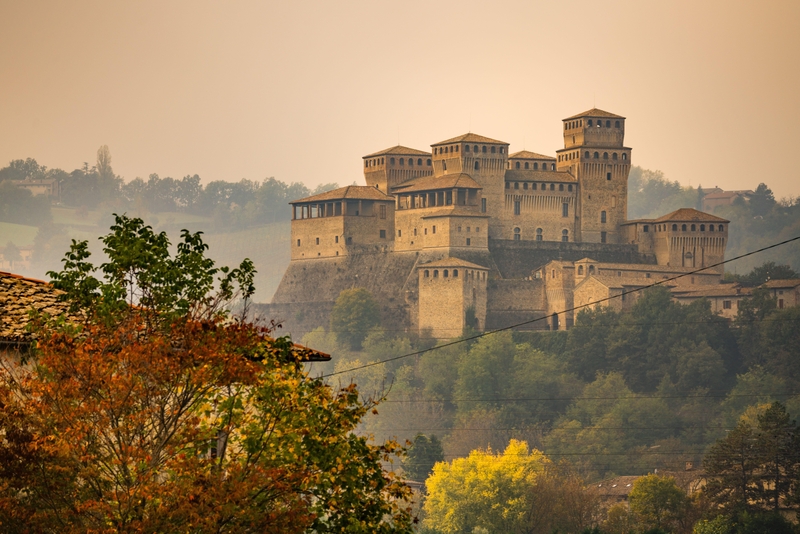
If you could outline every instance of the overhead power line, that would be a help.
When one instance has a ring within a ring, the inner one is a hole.
[[[715,268],[719,266],[800,240],[800,235],[792,238],[760,248],[714,264],[682,274],[660,280],[645,286],[625,291],[615,295],[600,299],[594,302],[572,307],[553,314],[517,323],[504,327],[477,334],[445,343],[434,347],[420,350],[394,357],[367,363],[347,370],[337,371],[322,375],[322,379],[359,370],[426,353],[475,340],[505,331],[511,330],[519,327],[545,320],[552,316],[576,311],[584,308],[597,306],[599,304],[631,294],[640,292],[682,278]]]

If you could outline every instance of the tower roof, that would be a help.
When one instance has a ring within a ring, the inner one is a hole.
[[[595,117],[612,118],[625,119],[625,117],[618,115],[597,108],[593,108],[589,110],[569,117],[562,120],[568,120],[585,117]]]
[[[418,191],[461,188],[472,189],[481,189],[481,186],[475,180],[465,173],[455,173],[437,177],[435,176],[425,176],[417,178],[401,183],[393,188],[394,193],[404,193]]]
[[[428,151],[418,150],[413,148],[397,145],[397,146],[389,148],[363,156],[363,159],[384,155],[402,155],[425,156],[429,156],[432,154]]]
[[[692,221],[715,222],[730,222],[723,218],[700,211],[693,208],[682,208],[677,210],[656,219],[652,222],[681,221]]]
[[[419,265],[418,268],[441,267],[459,267],[472,269],[489,270],[489,268],[458,258],[448,257],[446,258]]]
[[[350,185],[330,191],[296,200],[290,202],[290,204],[310,202],[316,202],[334,200],[352,199],[388,201],[394,201],[394,198],[385,194],[375,187]]]
[[[469,142],[493,144],[497,144],[508,145],[508,143],[472,133],[468,133],[430,145],[435,146],[459,142]]]
[[[509,155],[509,159],[546,159],[555,161],[557,159],[553,156],[548,156],[525,150],[523,150]]]

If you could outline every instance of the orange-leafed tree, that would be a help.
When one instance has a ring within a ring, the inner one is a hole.
[[[155,233],[140,220],[118,216],[110,234],[103,238],[109,261],[97,269],[90,263],[87,243],[74,243],[61,273],[50,273],[55,284],[74,305],[71,319],[35,317],[36,348],[21,362],[4,362],[0,387],[0,532],[410,532],[409,490],[381,466],[401,450],[393,441],[376,447],[352,431],[372,405],[362,403],[354,385],[335,391],[320,380],[307,376],[290,340],[270,337],[269,328],[258,327],[225,311],[236,298],[246,302],[252,293],[253,265],[247,260],[237,269],[218,268],[206,257],[201,235],[184,232],[175,254],[170,254],[167,235]]]

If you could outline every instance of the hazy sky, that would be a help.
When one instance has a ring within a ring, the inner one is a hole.
[[[15,158],[35,157],[43,165],[71,170],[93,160],[100,144],[111,147],[113,169],[127,180],[153,173],[177,178],[197,172],[204,181],[275,178],[285,181],[363,183],[361,156],[399,143],[420,149],[468,130],[511,143],[512,152],[524,148],[553,155],[562,146],[561,119],[595,106],[627,117],[626,145],[633,147],[632,164],[664,171],[667,177],[688,184],[741,189],[766,181],[779,197],[800,194],[797,167],[792,166],[800,136],[800,3],[796,1],[557,1],[488,1],[190,2],[148,1],[48,2],[0,0],[0,166]]]

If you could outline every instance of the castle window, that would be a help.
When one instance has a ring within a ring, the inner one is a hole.
[[[682,231],[686,231],[687,230],[687,226],[686,224],[682,224],[681,229]]]
[[[587,151],[585,153],[585,158],[590,158],[590,153],[591,152]]]
[[[433,278],[438,278],[439,274],[439,271],[438,270],[434,270],[433,273]]]
[[[430,271],[428,270],[424,270],[424,277],[427,278],[430,276]]]
[[[606,127],[609,128],[611,127],[611,122],[610,120],[606,120]]]
[[[528,184],[527,182],[523,182],[523,189],[526,190],[528,189]]]
[[[620,128],[620,121],[618,120],[616,121],[615,122],[615,128]]]
[[[601,243],[606,243],[607,241],[607,232],[603,231],[601,233]]]
[[[650,277],[651,279],[651,272],[650,274],[649,272],[645,274],[645,277],[649,279]],[[693,284],[693,281],[692,282]]]
[[[448,269],[444,269],[443,272],[443,277],[445,278],[449,277],[449,273]]]
[[[380,239],[386,239],[386,230],[382,230],[384,229],[380,230],[379,231],[379,235]]]
[[[471,238],[466,238],[466,245],[469,246],[471,245]]]
[[[691,226],[691,231],[696,231],[696,226],[697,225],[693,224]]]
[[[432,162],[431,164],[431,159],[427,159],[427,166],[431,166]]]
[[[724,228],[722,224],[721,223],[718,227],[718,231],[720,231],[720,232],[724,231]]]
[[[618,155],[617,153],[613,153],[612,156],[612,160],[616,161],[618,159]]]
[[[499,149],[499,153],[502,154],[504,153],[504,147],[500,147]]]
[[[599,154],[598,152],[594,152],[593,157],[594,159],[598,159],[599,158]]]
[[[402,230],[399,229],[398,232],[398,237],[402,237]],[[337,237],[337,241],[338,243],[338,239]]]
[[[514,184],[514,189],[517,190],[519,189],[519,184],[520,183],[516,182]]]
[[[559,191],[564,191],[564,184],[559,184]]]
[[[573,187],[572,184],[569,184],[568,187],[568,191],[571,192],[573,191]]]
[[[595,273],[595,267],[594,265],[590,265],[588,269],[588,274],[590,274],[590,275]]]
[[[476,153],[480,152],[479,151],[479,149],[478,145],[474,145],[473,147],[473,151]]]
[[[588,125],[589,127],[593,126],[593,122],[590,118],[588,121]]]
[[[443,170],[447,171],[447,164],[445,160],[442,160]]]
[[[643,227],[643,231],[644,233],[648,233],[649,231],[649,225],[644,225]]]
[[[301,240],[299,239],[297,239],[297,247],[300,247],[301,245]]]
[[[338,235],[333,237],[336,239],[334,239],[336,244],[340,243],[339,242],[339,237]]]
[[[562,236],[561,238],[562,242],[568,242],[569,238],[568,230],[567,229],[563,229],[562,232]]]
[[[393,165],[395,164],[395,158],[391,157],[393,158],[390,158],[390,164]]]
[[[484,144],[484,146],[482,146],[482,153],[486,153],[487,152],[487,148]]]
[[[584,266],[582,265],[581,264],[578,268],[578,273],[579,275],[583,275],[584,273]]]
[[[556,166],[554,162],[552,165],[551,163],[551,170],[555,171],[555,168]]]
[[[562,217],[569,217],[569,204],[567,203],[562,203]]]
[[[612,173],[608,172],[607,175],[607,181],[611,181],[612,177]]]
[[[527,162],[525,162],[524,168],[527,169],[529,169],[529,163]]]
[[[380,158],[380,164],[383,165],[384,163],[384,158],[382,158],[384,157]]]
[[[608,153],[606,152],[604,152],[603,157],[604,160],[608,160]],[[401,161],[402,163],[402,160]]]
[[[543,229],[541,228],[537,228],[536,231],[536,241],[543,241]]]
[[[365,160],[365,167],[369,167],[370,166],[370,162]]]
[[[422,159],[420,158],[418,158],[417,163],[418,166],[422,166]]]
[[[435,234],[436,234],[436,227],[434,224],[432,227],[432,233]]]
[[[409,158],[409,166],[413,166],[414,161],[413,158]]]
[[[463,228],[459,225],[458,227],[457,225],[457,232],[460,233],[461,233],[462,229]]]
[[[496,153],[496,147],[492,146],[491,149],[491,153],[494,153],[492,154]]]
[[[424,231],[424,235],[427,235],[427,228],[424,228],[423,233]]]
[[[709,225],[709,231],[713,232],[714,230],[714,225],[712,224],[713,225]]]
[[[399,161],[399,163],[402,167],[404,164],[404,158],[400,158]]]
[[[315,244],[318,245],[319,245],[319,238],[317,238],[319,237],[315,238]]]
[[[553,191],[555,190],[555,184],[552,184],[551,182],[550,186],[550,190]]]
[[[513,231],[513,238],[516,242],[517,241],[521,240],[521,230],[519,227],[515,227]]]
[[[352,245],[352,237],[348,236],[347,238],[346,236],[346,245]]]
[[[533,167],[534,170],[538,170],[538,162],[534,162]]]
[[[621,157],[623,161],[627,160],[627,154],[623,153]]]
[[[470,149],[469,145],[465,145],[465,152],[469,152],[470,150]]]
[[[455,269],[453,271],[453,276],[454,278],[458,278],[459,274],[458,275],[458,271],[459,270]]]
[[[673,224],[672,227],[672,231],[677,231],[678,229],[677,224]]]
[[[521,211],[520,201],[516,200],[514,202],[514,215],[520,215]]]
[[[506,182],[506,189],[510,189],[510,182]]]
[[[520,169],[520,162],[516,162],[515,164],[515,168],[518,169]]]
[[[701,224],[700,227],[700,231],[705,231],[705,229],[706,229],[704,224]]]
[[[486,198],[482,198],[481,201],[481,211],[482,213],[486,213],[487,209],[487,200]]]
[[[413,235],[416,236],[417,236],[417,228],[414,228],[413,231]]]
[[[455,152],[459,152],[459,146],[457,145],[455,145]]]
[[[380,220],[381,219],[386,219],[387,210],[387,206],[385,204],[381,204],[379,207]]]
[[[606,223],[607,221],[607,215],[606,211],[601,211],[601,215],[600,220],[601,223]]]
[[[478,226],[475,227],[475,231],[476,233],[480,232],[480,227]]]
[[[479,163],[480,162],[476,161],[474,163],[474,170],[479,170],[480,166],[479,167]]]

